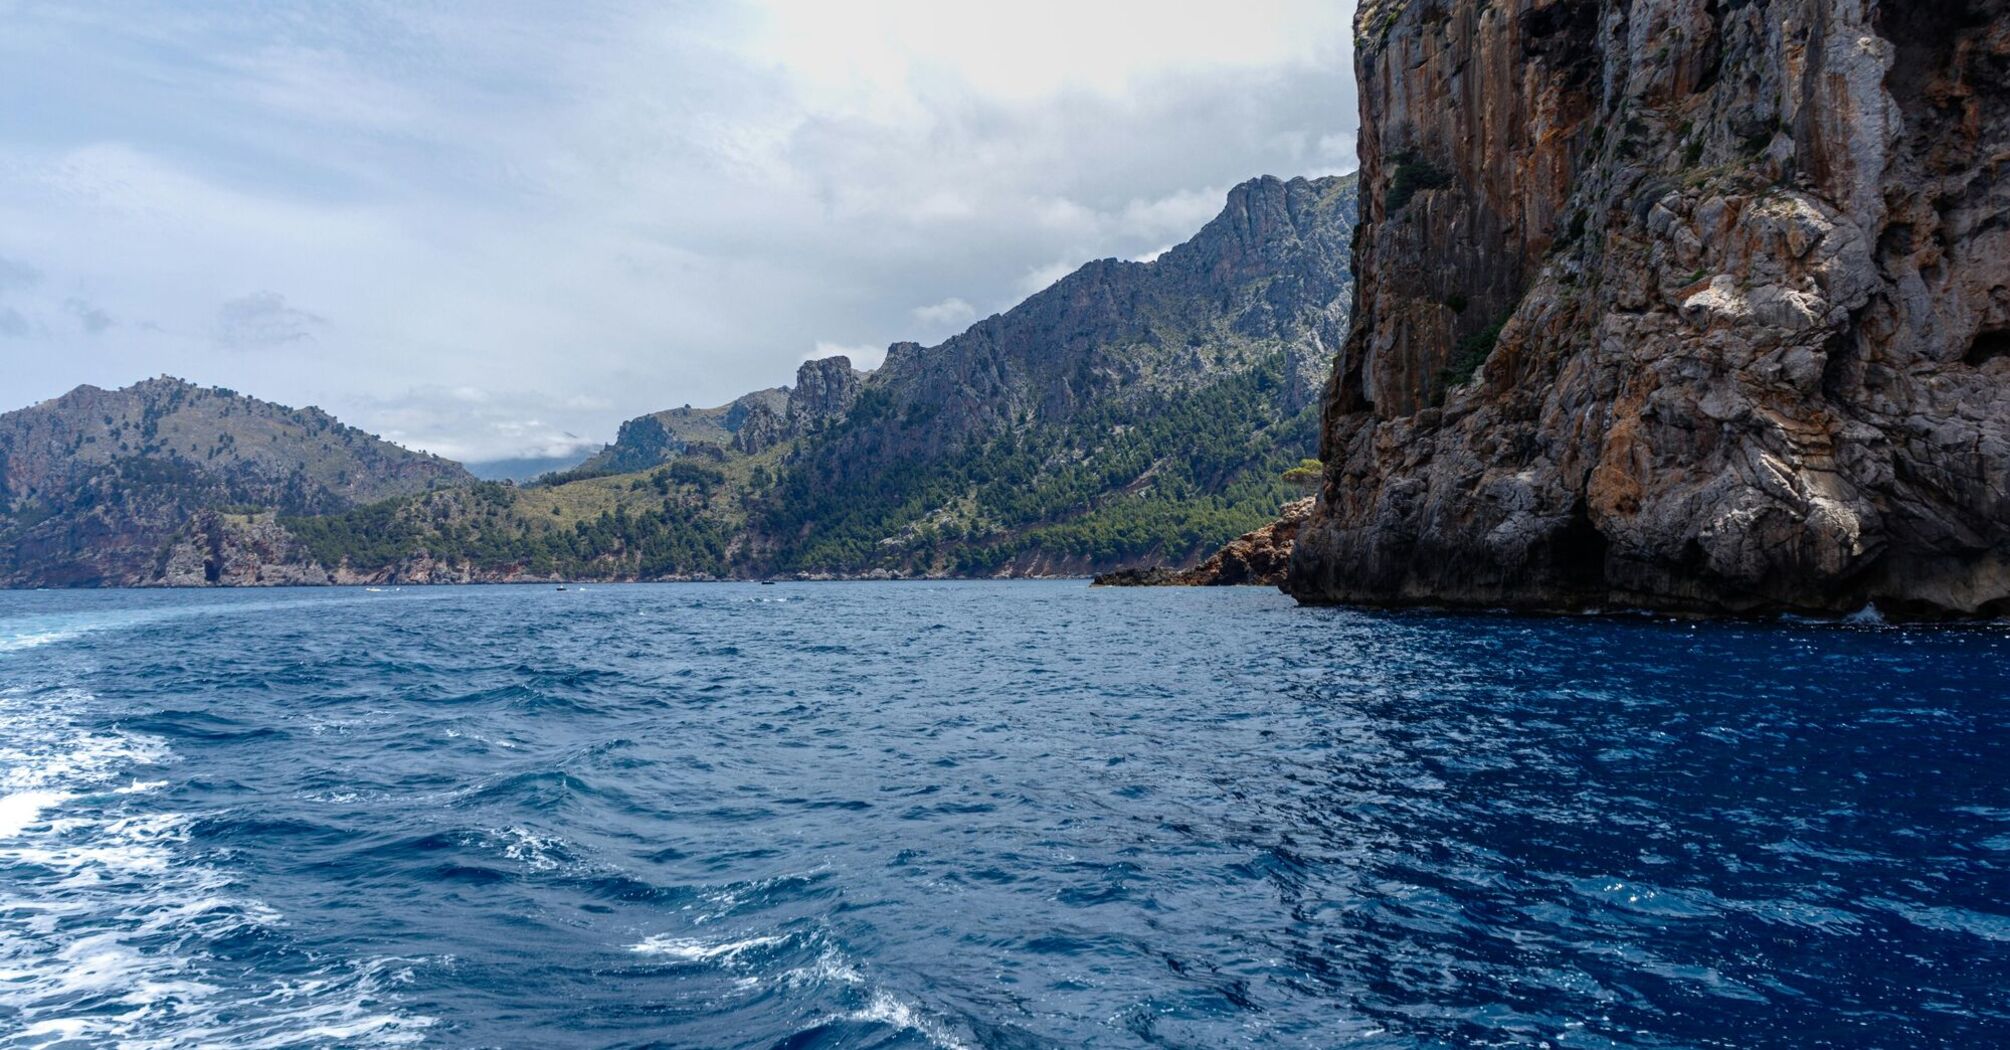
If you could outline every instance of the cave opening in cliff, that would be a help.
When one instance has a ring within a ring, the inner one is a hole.
[[[1980,367],[1989,361],[2010,355],[2010,329],[1986,330],[1978,334],[1964,358],[1965,363],[1975,367]]]
[[[1602,590],[1606,583],[1610,542],[1591,519],[1588,506],[1581,499],[1575,507],[1565,528],[1555,539],[1552,554],[1553,565],[1559,579],[1584,590]]]
[[[1885,3],[1878,7],[1877,30],[1896,47],[1896,56],[1886,78],[1886,84],[1902,107],[1916,113],[1927,98],[1930,84],[1946,70],[1964,31],[1987,27],[1993,18],[2001,15],[2006,5],[2002,0],[1948,0],[1944,2]]]

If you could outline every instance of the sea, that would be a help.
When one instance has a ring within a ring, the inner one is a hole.
[[[1714,622],[1304,609],[1267,590],[1096,590],[1074,581],[0,593],[0,1048],[199,1048],[1898,1047],[2010,1045],[2010,629],[1784,621]]]

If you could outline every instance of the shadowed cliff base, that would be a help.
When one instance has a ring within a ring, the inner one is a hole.
[[[1320,501],[1295,550],[1287,589],[1303,602],[1544,609],[1639,608],[1699,613],[1847,613],[1868,605],[1908,619],[2010,614],[2010,239],[2010,188],[2001,179],[2010,123],[2010,0],[1925,5],[1834,0],[1386,2],[1362,5],[1357,60],[1362,89],[1362,229],[1355,246],[1357,310],[1326,393]]]

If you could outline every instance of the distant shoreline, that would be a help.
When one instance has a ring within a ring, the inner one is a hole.
[[[1846,612],[1774,608],[1741,610],[1679,609],[1632,606],[1572,608],[1554,607],[1464,606],[1439,602],[1320,602],[1291,597],[1298,609],[1458,617],[1706,624],[1799,625],[1868,629],[1881,628],[2010,629],[2010,616],[1913,615],[1902,611],[1881,610],[1874,605]],[[1091,587],[1093,577],[1083,575],[890,577],[860,575],[762,578],[700,578],[637,580],[488,580],[387,583],[315,583],[277,582],[272,584],[24,587],[0,585],[0,594],[54,593],[165,592],[185,593],[214,592],[438,590],[458,587],[584,590],[589,588],[674,585],[757,586],[796,584],[1081,584],[1083,590],[1124,593],[1178,591],[1267,591],[1290,597],[1279,588],[1261,583]]]

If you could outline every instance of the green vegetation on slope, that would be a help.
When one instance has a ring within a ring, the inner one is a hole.
[[[885,470],[834,480],[771,456],[734,458],[723,463],[692,456],[648,472],[521,488],[493,482],[379,503],[329,515],[281,517],[317,562],[366,574],[391,569],[417,555],[482,574],[607,579],[892,571],[987,576],[1030,558],[1030,568],[1060,564],[1079,570],[1145,559],[1185,560],[1269,521],[1294,488],[1283,476],[1316,441],[1316,410],[1284,415],[1275,406],[1287,359],[1279,351],[1258,367],[1189,392],[1156,391],[1094,407],[1061,425],[1029,427],[926,462],[899,457]],[[903,422],[864,400],[852,418],[896,439]]]
[[[1287,360],[1280,351],[1246,372],[1229,374],[1199,390],[1141,392],[1136,396],[1093,405],[1063,424],[1012,432],[931,461],[895,458],[886,469],[838,483],[801,470],[790,472],[755,514],[760,529],[779,540],[773,568],[782,571],[859,571],[884,566],[972,574],[993,572],[1020,556],[1040,555],[1102,565],[1150,556],[1175,561],[1214,547],[1273,518],[1292,490],[1279,476],[1316,445],[1316,414],[1310,407],[1287,417],[1275,407]],[[876,422],[894,429],[913,424],[891,417]],[[854,417],[877,411],[862,399]]]
[[[669,470],[660,470],[604,500],[594,494],[563,492],[572,486],[526,491],[495,483],[380,503],[330,515],[280,518],[319,563],[365,573],[391,568],[418,554],[487,574],[580,578],[655,578],[726,573],[731,527],[707,510],[703,493],[671,481]],[[594,514],[568,513],[567,500],[578,495],[603,506]]]

